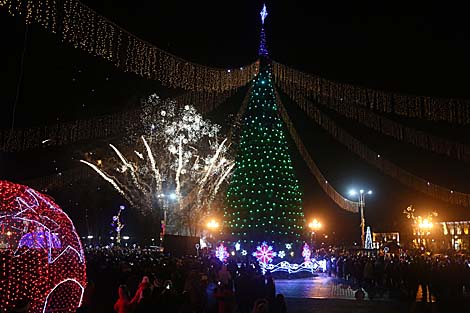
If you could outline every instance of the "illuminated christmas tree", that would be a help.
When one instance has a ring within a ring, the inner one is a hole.
[[[373,249],[373,245],[372,240],[370,227],[368,226],[367,225],[366,236],[365,243],[365,247],[363,248],[369,249]]]
[[[278,241],[287,242],[300,240],[304,223],[304,217],[301,205],[301,194],[289,153],[285,131],[283,123],[279,115],[272,78],[271,65],[267,56],[267,50],[264,45],[264,34],[262,34],[260,53],[260,72],[253,82],[247,109],[244,118],[234,173],[227,194],[224,222],[226,237],[236,240],[257,243],[265,241]],[[263,21],[267,14],[264,7],[261,17]]]

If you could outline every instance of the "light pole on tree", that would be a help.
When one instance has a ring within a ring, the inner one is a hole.
[[[361,238],[362,248],[365,248],[365,218],[364,214],[365,200],[365,195],[371,195],[373,191],[369,190],[367,193],[363,189],[359,190],[359,193],[352,189],[349,193],[350,196],[358,196],[361,218],[361,225],[360,223],[361,231]]]

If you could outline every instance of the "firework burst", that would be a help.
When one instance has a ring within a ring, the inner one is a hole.
[[[221,198],[220,190],[231,174],[234,164],[229,154],[229,141],[220,137],[220,127],[203,118],[192,106],[179,107],[172,101],[162,101],[153,94],[147,101],[142,119],[142,133],[132,129],[129,144],[119,150],[115,145],[109,144],[114,154],[106,160],[97,161],[90,158],[81,161],[95,171],[130,203],[133,207],[139,209],[144,215],[166,213],[166,233],[193,235],[199,234],[202,219],[213,210],[213,204]]]

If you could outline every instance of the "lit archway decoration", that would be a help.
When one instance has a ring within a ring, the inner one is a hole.
[[[80,240],[70,219],[52,199],[26,186],[12,183],[5,181],[0,181],[0,263],[0,312],[10,311],[19,300],[29,299],[31,304],[30,312],[40,313],[51,312],[74,312],[81,302],[86,282],[86,268],[84,254]]]

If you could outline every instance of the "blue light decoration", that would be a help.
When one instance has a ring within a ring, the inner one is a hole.
[[[227,252],[227,248],[222,244],[224,243],[220,243],[220,245],[216,248],[215,253],[216,256],[220,261],[224,263],[226,262],[228,257],[229,257],[229,253]]]
[[[121,216],[122,211],[126,210],[124,205],[120,205],[119,208],[118,213],[114,216],[112,217],[112,221],[111,225],[116,232],[116,241],[119,245],[121,241],[121,232],[125,225],[122,223]]]
[[[260,13],[261,18],[262,22],[263,26],[264,25],[264,21],[268,14],[266,7],[265,3],[264,5],[263,3],[263,8],[261,12]]]
[[[32,249],[46,248],[50,247],[54,249],[61,249],[61,244],[60,240],[57,235],[46,230],[47,231],[36,231],[25,234],[20,239],[18,248],[26,247]]]
[[[268,246],[266,242],[262,242],[261,246],[257,246],[256,251],[252,254],[257,260],[260,264],[267,264],[272,262],[274,257],[278,254],[273,250],[273,247],[269,245]]]
[[[238,251],[240,250],[241,246],[239,242],[238,241],[235,245],[235,250]]]
[[[260,40],[259,55],[262,56],[268,56],[268,51],[266,47],[266,38],[264,28],[264,21],[268,14],[266,7],[266,6],[264,3],[262,11],[260,12],[262,24],[260,36]]]
[[[310,262],[311,260],[311,251],[309,246],[306,242],[303,246],[302,251],[302,257],[304,258],[304,262]]]
[[[311,251],[309,245],[305,243],[302,248],[302,256],[305,261],[299,264],[286,261],[282,261],[276,264],[271,263],[276,256],[282,259],[286,256],[286,252],[282,250],[277,253],[274,250],[272,246],[267,245],[267,243],[263,241],[262,245],[257,247],[256,251],[252,254],[258,261],[263,274],[264,274],[268,271],[272,273],[277,272],[286,272],[290,274],[294,274],[300,272],[308,272],[312,273],[320,271],[325,272],[326,270],[326,260],[317,260],[311,258]],[[286,248],[292,248],[291,244],[286,244]],[[293,255],[293,251],[291,251],[291,256]]]
[[[301,272],[308,272],[312,273],[320,271],[325,272],[326,270],[326,260],[317,260],[313,259],[308,262],[304,262],[300,264],[290,263],[286,261],[283,261],[277,264],[268,264],[260,263],[261,271],[262,269],[263,275],[267,271],[272,273],[277,272],[286,272],[290,274]]]

